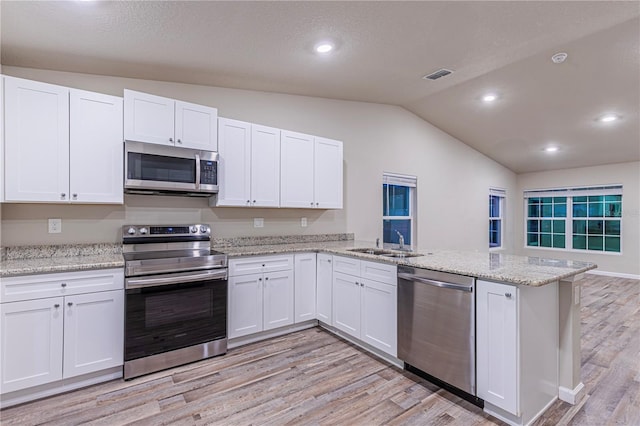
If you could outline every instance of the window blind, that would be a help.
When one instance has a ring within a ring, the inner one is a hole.
[[[408,175],[395,174],[389,173],[383,173],[383,184],[396,185],[400,186],[413,187],[417,187],[417,177]]]
[[[524,198],[543,197],[564,197],[577,196],[600,195],[622,195],[623,185],[603,185],[601,186],[575,187],[569,188],[558,188],[544,189],[524,190]]]
[[[507,196],[506,195],[506,191],[505,189],[495,188],[489,188],[489,195],[503,197]]]

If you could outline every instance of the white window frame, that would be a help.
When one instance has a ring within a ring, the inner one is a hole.
[[[491,220],[500,220],[500,238],[498,246],[492,247],[490,246],[491,242],[490,236],[489,239],[489,251],[497,251],[504,250],[505,244],[505,216],[504,211],[506,203],[506,190],[498,188],[489,188],[489,217],[488,221],[489,229],[488,227],[489,234],[491,229]],[[499,197],[499,217],[492,217],[490,212],[491,210],[491,197]]]
[[[612,184],[608,185],[604,185],[563,188],[535,189],[523,191],[524,211],[523,209],[524,234],[523,243],[524,249],[579,253],[596,254],[614,256],[618,256],[623,255],[623,235],[622,228],[624,213],[624,207],[619,218],[621,231],[620,234],[620,252],[601,250],[573,249],[573,197],[591,196],[622,195],[622,204],[624,205],[623,184]],[[528,197],[567,197],[567,213],[565,218],[565,248],[561,248],[530,246],[527,245]],[[579,218],[579,220],[589,220],[588,218]]]
[[[405,248],[409,248],[413,249],[417,247],[417,242],[416,238],[417,232],[417,227],[416,220],[417,216],[416,212],[417,196],[417,177],[409,175],[405,175],[401,174],[384,172],[383,177],[382,188],[384,188],[384,184],[409,187],[409,216],[387,216],[383,215],[381,223],[381,234],[384,235],[384,220],[410,220],[411,226],[409,240],[412,243],[409,245],[405,245]],[[381,240],[384,248],[398,248],[398,245],[391,243],[384,243],[384,236]]]

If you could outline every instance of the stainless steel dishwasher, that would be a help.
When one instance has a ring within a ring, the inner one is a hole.
[[[475,278],[459,275],[416,268],[399,266],[398,274],[398,358],[405,362],[405,368],[411,372],[413,367],[438,380],[474,396],[476,395],[475,350],[475,298],[474,294]]]

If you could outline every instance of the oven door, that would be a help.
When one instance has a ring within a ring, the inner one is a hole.
[[[128,361],[225,338],[227,327],[227,269],[213,270],[184,273],[156,275],[143,277],[127,278],[125,283],[126,299],[125,340],[125,361]]]

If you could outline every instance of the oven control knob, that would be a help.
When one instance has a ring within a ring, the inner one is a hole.
[[[142,235],[146,235],[148,232],[147,228],[143,228],[145,227],[139,229],[139,233]]]
[[[134,235],[136,233],[136,229],[134,227],[130,227],[127,231],[128,234],[130,235]]]
[[[208,228],[207,226],[200,226],[200,232],[203,233],[207,233],[209,229]]]
[[[196,233],[198,230],[199,229],[195,226],[191,226],[190,228],[190,232],[192,233]]]

